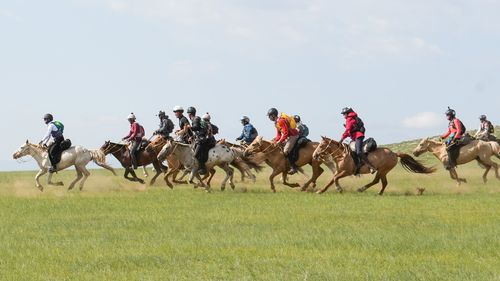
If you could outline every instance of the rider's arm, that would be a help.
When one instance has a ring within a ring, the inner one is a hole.
[[[448,130],[445,134],[441,135],[441,139],[445,139],[452,133],[451,128],[452,127],[448,127]]]
[[[52,123],[51,122],[48,126],[48,128],[46,134],[42,140],[41,143],[46,145],[49,140],[51,136],[51,132],[53,131],[57,131],[57,127]]]
[[[278,120],[281,130],[280,135],[281,133],[281,138],[277,141],[280,143],[281,143],[285,142],[288,137],[290,132],[289,133],[289,128],[285,121],[283,119],[279,119],[281,120]]]
[[[340,142],[343,142],[343,140],[350,136],[350,132],[352,131],[354,124],[354,120],[348,119],[346,119],[345,131],[344,132],[342,135]]]

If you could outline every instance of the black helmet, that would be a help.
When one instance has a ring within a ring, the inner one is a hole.
[[[347,114],[353,111],[353,109],[349,107],[346,107],[342,109],[341,114]]]
[[[159,117],[163,117],[166,116],[165,112],[161,110],[160,110],[158,114]]]
[[[487,116],[485,115],[480,115],[479,118],[482,122],[483,121],[487,119]]]
[[[300,122],[301,120],[300,116],[298,115],[294,115],[294,119],[296,122]]]
[[[445,113],[446,116],[451,116],[455,117],[456,113],[455,110],[454,110],[449,107],[448,107],[447,111]]]
[[[278,110],[276,108],[272,108],[268,110],[267,116],[272,116],[270,115],[278,116]]]
[[[49,113],[48,113],[44,115],[43,120],[47,123],[53,121],[53,115]]]
[[[188,107],[187,109],[187,113],[192,114],[196,114],[196,109],[195,108],[191,106],[192,107]]]

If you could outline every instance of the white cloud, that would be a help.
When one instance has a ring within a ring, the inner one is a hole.
[[[444,122],[443,116],[432,112],[422,112],[410,117],[408,117],[403,119],[401,123],[404,128],[415,129],[420,129],[437,128],[442,126]]]

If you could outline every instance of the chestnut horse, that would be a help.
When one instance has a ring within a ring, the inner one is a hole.
[[[482,177],[485,184],[487,181],[487,175],[492,166],[495,170],[496,178],[500,180],[498,169],[498,164],[494,162],[490,159],[493,155],[500,159],[500,146],[497,142],[491,141],[487,142],[479,140],[473,140],[468,144],[460,148],[460,153],[457,161],[457,165],[465,164],[474,160],[477,160],[479,164],[487,168]],[[445,165],[448,161],[448,157],[445,144],[441,142],[426,138],[421,140],[421,141],[414,150],[413,154],[417,157],[426,152],[430,152]],[[456,180],[458,186],[462,182],[466,183],[466,179],[463,178],[459,178],[455,168],[450,168],[449,172],[452,179]]]
[[[379,148],[368,154],[368,159],[377,170],[374,180],[370,183],[358,189],[358,192],[362,192],[382,180],[382,188],[378,195],[382,195],[388,183],[386,175],[397,165],[399,157],[403,167],[410,172],[428,174],[435,172],[435,168],[428,168],[424,166],[409,155],[401,153],[395,153],[387,148]],[[322,136],[322,140],[314,152],[313,156],[316,160],[331,156],[337,164],[337,170],[332,179],[323,189],[316,192],[319,194],[324,193],[334,183],[338,192],[344,191],[339,184],[339,179],[347,176],[354,175],[356,168],[355,162],[351,155],[351,150],[347,145]],[[367,165],[363,165],[360,170],[360,174],[368,174],[370,171]]]
[[[280,146],[275,146],[272,142],[264,140],[262,136],[258,136],[245,150],[244,155],[247,156],[254,155],[258,153],[261,153],[267,164],[273,169],[272,173],[269,177],[272,191],[276,192],[274,183],[274,179],[278,174],[282,174],[283,184],[293,188],[300,185],[296,183],[289,183],[286,181],[287,177],[287,173],[290,168],[289,163]],[[318,144],[319,143],[309,142],[305,147],[300,149],[299,154],[299,158],[296,162],[297,167],[301,167],[308,164],[312,166],[312,171],[313,173],[310,179],[301,187],[301,191],[305,191],[311,183],[315,185],[317,178],[325,171],[321,168],[321,164],[325,163],[332,172],[335,170],[333,162],[313,159],[312,155]]]
[[[106,155],[111,154],[119,161],[123,168],[125,168],[124,178],[131,181],[137,181],[141,183],[145,181],[137,177],[134,170],[131,166],[130,152],[129,151],[128,145],[124,144],[114,143],[107,140],[101,148],[101,151]],[[138,166],[143,166],[153,164],[156,173],[150,182],[150,186],[154,184],[156,179],[167,167],[163,166],[157,159],[157,154],[153,151],[139,151],[137,154],[137,161]],[[133,177],[127,177],[130,173]]]

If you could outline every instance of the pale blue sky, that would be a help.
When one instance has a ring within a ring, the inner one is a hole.
[[[494,123],[499,124],[500,88],[500,0],[455,1],[448,0],[416,1],[392,0],[369,1],[365,0],[343,1],[328,0],[214,1],[103,0],[27,1],[0,1],[0,91],[3,103],[2,142],[0,149],[0,170],[34,169],[34,161],[20,164],[12,159],[12,153],[27,139],[38,143],[46,129],[41,119],[44,113],[51,112],[66,125],[66,137],[88,148],[98,148],[106,140],[117,141],[129,131],[126,116],[133,110],[149,134],[157,127],[156,113],[159,109],[170,110],[174,105],[196,106],[200,112],[210,112],[223,137],[232,140],[241,133],[240,116],[247,115],[266,138],[274,137],[274,127],[265,115],[270,106],[288,113],[301,115],[310,128],[313,140],[322,135],[340,138],[343,120],[339,112],[343,106],[352,106],[366,122],[368,135],[376,138],[381,144],[438,134],[446,128],[444,113],[448,104],[455,109],[468,128],[476,128],[479,114],[487,114]]]

